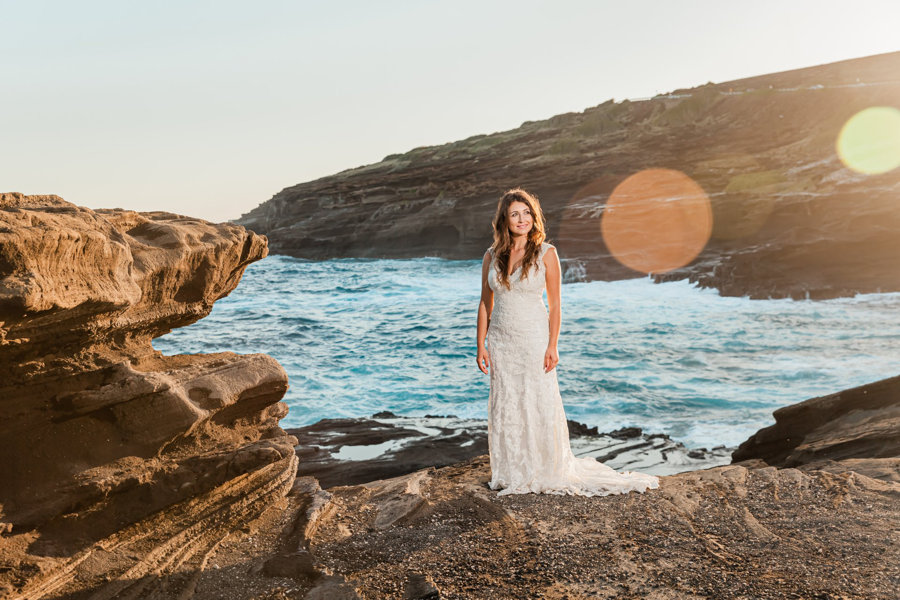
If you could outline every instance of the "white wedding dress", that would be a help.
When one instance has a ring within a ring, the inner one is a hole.
[[[558,387],[556,369],[544,373],[543,361],[549,338],[549,315],[543,300],[546,278],[543,256],[552,245],[543,243],[537,264],[523,279],[521,266],[510,277],[511,290],[500,284],[495,256],[491,262],[488,280],[495,297],[486,340],[490,359],[490,388],[488,412],[488,435],[491,472],[490,490],[502,489],[497,495],[536,493],[600,496],[657,488],[660,482],[656,476],[628,471],[620,473],[591,457],[576,457],[571,450],[567,421]]]

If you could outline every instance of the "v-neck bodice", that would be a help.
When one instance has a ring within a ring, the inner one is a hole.
[[[497,258],[492,255],[489,279],[489,284],[495,296],[513,292],[519,294],[536,295],[540,300],[546,283],[546,270],[543,260],[544,255],[553,246],[545,241],[541,246],[536,263],[523,278],[524,265],[520,264],[509,277],[510,289],[500,282],[500,274],[498,269]]]

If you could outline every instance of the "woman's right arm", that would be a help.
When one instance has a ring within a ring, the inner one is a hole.
[[[480,370],[487,375],[490,367],[490,359],[488,351],[485,347],[485,341],[493,307],[493,292],[488,282],[491,260],[490,252],[486,252],[483,259],[482,272],[482,282],[481,299],[479,304],[477,322],[477,363]]]

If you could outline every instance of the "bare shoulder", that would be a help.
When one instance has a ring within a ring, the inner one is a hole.
[[[547,244],[542,258],[544,268],[548,281],[557,281],[560,276],[561,270],[561,265],[554,246]]]

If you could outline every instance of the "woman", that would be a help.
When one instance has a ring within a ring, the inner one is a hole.
[[[507,191],[500,199],[493,222],[494,241],[484,256],[482,270],[482,291],[477,324],[477,362],[480,369],[490,376],[488,431],[491,477],[489,487],[503,495],[534,492],[594,496],[658,488],[658,477],[627,471],[620,473],[591,457],[577,458],[571,451],[568,428],[555,372],[558,361],[557,344],[561,320],[560,304],[561,270],[555,247],[545,241],[544,219],[537,198],[520,188]],[[550,313],[543,302],[543,292],[546,287]]]

